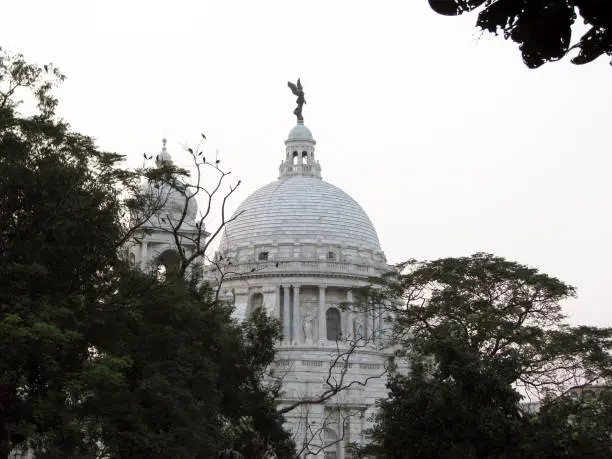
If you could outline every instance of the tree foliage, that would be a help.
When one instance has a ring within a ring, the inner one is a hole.
[[[399,372],[389,380],[389,400],[381,402],[379,415],[373,435],[380,457],[462,457],[466,458],[545,457],[544,451],[562,444],[580,451],[575,458],[586,452],[577,446],[581,434],[575,426],[568,440],[562,435],[570,412],[585,421],[587,412],[561,403],[573,386],[610,380],[612,364],[609,352],[612,342],[612,330],[589,327],[569,327],[565,323],[559,302],[575,293],[573,288],[534,269],[487,254],[477,254],[471,257],[451,258],[421,263],[411,262],[400,266],[400,272],[377,281],[377,286],[370,291],[371,298],[379,303],[382,298],[395,298],[393,339],[398,347],[398,357],[410,360],[410,371],[407,375]],[[539,400],[545,408],[540,414],[533,418],[520,407],[524,400]],[[601,449],[610,446],[609,436],[599,435],[605,446],[590,437],[591,443]],[[581,429],[582,434],[594,433],[594,429]],[[608,434],[610,419],[604,417]]]
[[[458,15],[475,10],[479,10],[477,24],[480,29],[493,33],[502,35],[518,44],[525,64],[531,68],[536,68],[547,62],[561,60],[570,50],[577,50],[577,55],[571,59],[574,64],[590,63],[603,54],[612,55],[612,3],[607,0],[428,0],[435,12],[445,15]],[[571,34],[576,32],[576,22],[579,16],[587,27],[587,31],[573,44]]]
[[[119,221],[121,204],[115,188],[130,178],[113,168],[121,157],[97,150],[90,138],[71,131],[68,125],[53,118],[57,101],[50,91],[64,77],[51,65],[40,67],[29,64],[21,57],[0,52],[0,286],[0,344],[2,351],[0,367],[0,455],[6,455],[14,445],[47,431],[61,437],[66,451],[76,446],[80,431],[71,414],[74,404],[68,389],[71,379],[80,372],[89,355],[86,331],[98,308],[98,303],[110,271],[118,263],[117,248],[122,236],[122,227]]]
[[[277,325],[262,313],[240,325],[231,318],[231,307],[215,301],[213,293],[205,283],[183,281],[165,282],[134,270],[121,276],[118,292],[105,310],[96,341],[103,352],[102,362],[112,355],[119,364],[112,369],[93,360],[94,369],[86,375],[85,387],[91,390],[83,405],[83,419],[92,420],[89,437],[94,438],[97,431],[105,453],[112,457],[182,458],[213,457],[222,447],[231,446],[249,457],[262,457],[267,449],[283,451],[289,437],[282,427],[282,421],[261,382],[260,373],[273,357],[273,345],[278,333]],[[235,428],[245,422],[253,424],[251,429]]]
[[[131,268],[122,255],[124,246],[148,215],[136,221],[128,219],[143,203],[128,196],[139,187],[140,178],[182,171],[148,170],[128,171],[121,167],[121,155],[100,151],[91,138],[72,131],[54,112],[57,102],[51,90],[64,78],[51,64],[40,67],[0,50],[0,351],[0,457],[6,457],[15,446],[33,451],[37,458],[96,458],[215,457],[222,447],[236,447],[249,457],[261,457],[270,450],[282,456],[293,447],[268,390],[259,378],[273,358],[273,345],[279,334],[277,322],[259,313],[243,325],[230,318],[231,309],[222,303],[198,277],[162,280]]]

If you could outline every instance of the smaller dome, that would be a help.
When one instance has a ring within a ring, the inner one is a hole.
[[[182,191],[182,186],[174,187],[167,183],[151,183],[147,182],[141,186],[140,193],[148,199],[151,205],[160,206],[159,215],[170,219],[174,224],[179,221],[187,203],[187,208],[185,216],[185,223],[190,224],[194,222],[197,216],[198,207],[194,198],[186,199],[193,194],[189,190]]]
[[[155,158],[156,166],[160,168],[163,164],[172,165],[173,163],[171,155],[168,153],[166,145],[167,143],[167,139],[166,138],[162,139],[162,150]]]
[[[171,165],[173,164],[171,156],[167,151],[163,151],[156,155],[155,160],[157,167],[161,167],[162,164],[166,164]]]
[[[314,142],[313,136],[309,128],[303,124],[299,123],[294,127],[293,127],[288,136],[287,141],[307,141]]]
[[[149,220],[148,224],[156,226],[166,226],[171,224],[175,225],[181,219],[186,205],[185,217],[183,223],[188,226],[194,226],[197,215],[198,208],[196,200],[192,197],[192,193],[182,181],[177,181],[175,185],[162,181],[158,182],[147,182],[142,184],[140,188],[140,195],[145,198],[150,206],[160,207],[159,212]],[[162,139],[163,144],[162,151],[154,158],[158,168],[164,165],[172,165],[172,159],[166,148],[167,139]]]

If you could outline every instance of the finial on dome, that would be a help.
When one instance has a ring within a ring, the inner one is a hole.
[[[303,124],[303,120],[302,109],[303,105],[307,102],[305,100],[303,88],[301,82],[299,77],[296,84],[292,84],[294,83],[288,82],[289,89],[290,88],[293,94],[297,96],[297,101],[296,99],[297,106],[293,113],[296,115],[298,124]]]
[[[161,167],[164,163],[170,165],[172,164],[172,159],[170,154],[168,153],[166,145],[167,143],[167,139],[163,137],[162,142],[162,148],[161,152],[157,155],[155,160],[156,162],[157,167]]]

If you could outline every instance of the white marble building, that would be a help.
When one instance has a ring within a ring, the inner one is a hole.
[[[386,396],[384,372],[390,356],[383,343],[383,329],[389,326],[381,318],[381,310],[364,312],[350,304],[358,304],[355,288],[366,284],[369,277],[381,274],[389,269],[375,230],[366,213],[349,195],[321,178],[321,166],[315,158],[315,140],[306,125],[298,123],[290,132],[285,144],[287,153],[280,166],[278,179],[258,189],[237,208],[235,219],[226,226],[216,257],[230,263],[221,286],[222,296],[233,301],[238,318],[245,318],[257,308],[265,308],[269,314],[282,320],[284,340],[279,343],[273,377],[283,380],[283,397],[280,408],[300,402],[313,402],[338,385],[349,386],[321,403],[304,403],[285,415],[302,457],[334,459],[349,457],[345,450],[349,443],[364,444],[364,432],[370,425],[376,399]],[[160,197],[165,203],[160,215],[147,222],[137,234],[141,242],[130,247],[130,260],[146,269],[162,264],[171,267],[176,246],[169,224],[179,222],[185,205],[185,196],[168,187],[158,188],[149,184],[146,191]],[[197,210],[194,200],[190,200],[181,231],[185,233],[183,248],[187,254],[194,253],[188,239],[196,232],[195,221]],[[155,158],[158,164],[171,160],[164,142],[162,152]]]
[[[331,387],[326,381],[333,374],[332,386],[340,379],[343,364],[339,362],[330,369],[330,362],[363,336],[348,361],[343,381],[351,386],[323,403],[305,404],[286,414],[288,426],[294,433],[298,448],[312,453],[302,457],[344,458],[348,443],[363,443],[365,429],[369,426],[375,400],[385,396],[385,378],[381,377],[389,356],[383,345],[383,328],[389,326],[381,318],[380,311],[363,312],[347,306],[358,301],[353,292],[356,287],[365,285],[368,277],[381,274],[388,269],[375,229],[364,210],[345,192],[322,179],[320,163],[315,159],[315,140],[307,127],[299,122],[290,132],[285,144],[286,152],[280,166],[278,179],[258,189],[237,208],[235,220],[228,224],[219,249],[221,256],[232,261],[232,274],[225,279],[221,289],[234,300],[237,315],[242,318],[261,306],[283,323],[284,340],[278,346],[275,376],[283,378],[285,394],[281,407],[300,401],[316,399]]]

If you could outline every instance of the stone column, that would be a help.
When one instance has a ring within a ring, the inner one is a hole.
[[[383,324],[384,322],[383,317],[384,315],[383,310],[381,305],[377,305],[376,308],[376,315],[377,313],[376,322],[376,340],[377,342],[381,341]]]
[[[319,306],[318,329],[318,334],[319,344],[323,345],[326,339],[326,322],[325,299],[325,295],[326,285],[319,285]]]
[[[281,306],[280,301],[280,285],[276,285],[275,288],[275,303],[274,316],[278,319],[280,319]]]
[[[380,306],[378,305],[374,305],[373,310],[373,317],[374,315],[373,322],[373,341],[375,344],[378,340],[378,338],[380,333],[379,328],[380,330]]]
[[[284,317],[283,324],[283,330],[284,340],[289,343],[291,338],[290,333],[291,333],[290,326],[290,306],[289,285],[282,285],[283,291],[283,303],[284,301],[283,310]]]
[[[371,321],[372,327],[372,332],[371,334],[372,338],[372,343],[376,342],[377,331],[378,323],[377,311],[377,307],[378,306],[374,305],[372,307],[372,311],[371,315],[372,315]]]
[[[140,264],[142,270],[144,271],[148,268],[147,264],[148,262],[147,258],[147,254],[148,242],[147,242],[143,240],[141,243],[141,247]]]
[[[345,459],[345,441],[344,439],[339,441],[338,446],[339,446],[338,451],[337,459]],[[341,439],[343,435],[344,434],[342,424],[341,426],[341,422],[337,430],[339,430],[338,435]]]
[[[346,335],[349,339],[353,339],[354,335],[353,322],[353,292],[349,289],[347,292],[347,296],[346,300],[348,305],[346,316]]]
[[[301,319],[300,312],[300,299],[299,295],[300,291],[300,285],[294,285],[293,288],[294,292],[293,313],[293,343],[296,344],[300,341],[299,331],[300,319]]]

